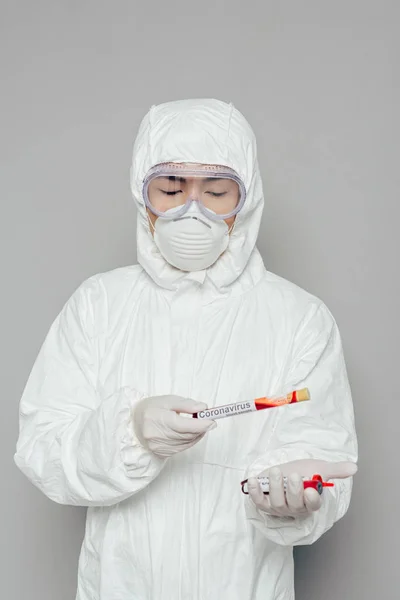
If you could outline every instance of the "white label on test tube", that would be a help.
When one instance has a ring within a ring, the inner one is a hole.
[[[201,411],[197,413],[197,419],[211,419],[213,420],[250,412],[257,411],[256,405],[254,400],[252,401],[248,401],[231,404],[208,409]]]
[[[269,493],[269,478],[267,477],[261,477],[257,479],[259,483],[262,491],[264,492],[262,493]],[[283,483],[284,489],[286,492],[287,486],[287,477],[283,477]]]

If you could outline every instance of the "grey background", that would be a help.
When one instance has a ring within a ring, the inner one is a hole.
[[[348,515],[313,547],[297,549],[296,600],[394,599],[399,597],[398,550],[399,524],[398,441],[400,410],[395,394],[399,364],[399,166],[399,10],[397,2],[238,1],[187,2],[77,1],[0,2],[0,37],[1,343],[2,416],[1,421],[1,597],[10,600],[73,600],[75,593],[77,559],[84,528],[84,510],[56,506],[34,489],[17,470],[12,460],[17,436],[18,402],[30,369],[51,322],[77,285],[91,274],[135,262],[135,211],[130,198],[129,175],[131,148],[139,121],[151,104],[186,97],[215,97],[235,103],[249,119],[258,136],[260,160],[265,187],[266,207],[259,243],[267,267],[322,297],[333,312],[341,329],[354,397],[360,446],[360,470],[356,478],[352,505]]]

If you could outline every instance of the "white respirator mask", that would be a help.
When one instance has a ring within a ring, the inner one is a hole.
[[[198,210],[193,205],[190,210],[183,216],[176,219],[164,219],[158,218],[154,227],[154,240],[160,252],[167,262],[180,270],[189,272],[205,270],[215,263],[228,246],[230,230],[224,221],[212,221]],[[175,207],[168,210],[169,216],[178,211]]]

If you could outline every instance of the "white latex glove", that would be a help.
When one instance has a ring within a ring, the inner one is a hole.
[[[206,404],[178,396],[170,396],[146,397],[133,408],[132,415],[134,430],[138,439],[143,446],[158,456],[166,458],[191,447],[199,441],[207,431],[216,427],[215,421],[198,419],[180,416],[180,413],[192,414],[207,409]]]
[[[303,489],[302,477],[310,478],[317,473],[325,480],[349,478],[357,472],[357,464],[350,462],[331,462],[319,460],[306,459],[286,463],[266,470],[259,474],[260,477],[265,476],[269,477],[269,495],[264,495],[256,478],[249,478],[247,487],[250,496],[257,508],[273,516],[286,517],[295,517],[311,513],[320,509],[323,502],[323,496],[326,491],[321,495],[314,489]],[[287,477],[287,488],[285,493],[283,485],[283,477]]]

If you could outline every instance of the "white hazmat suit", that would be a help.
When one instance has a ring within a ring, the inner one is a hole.
[[[19,468],[48,497],[58,503],[88,507],[86,532],[80,557],[77,600],[293,600],[293,545],[312,544],[347,512],[353,479],[338,480],[324,491],[321,509],[295,518],[272,516],[262,511],[241,490],[240,481],[269,467],[300,459],[357,461],[357,447],[352,402],[338,329],[332,315],[320,300],[267,270],[255,246],[263,208],[263,194],[253,132],[243,116],[232,106],[216,100],[192,100],[167,103],[152,108],[141,124],[134,149],[131,176],[132,193],[138,205],[137,243],[139,264],[94,276],[83,283],[68,301],[50,329],[25,388],[20,407],[20,432],[15,459]],[[143,180],[151,167],[163,162],[215,164],[232,168],[244,182],[247,196],[230,237],[228,248],[209,269],[185,273],[165,262],[151,234],[142,195]],[[132,409],[142,398],[173,394],[207,403],[208,407],[288,392],[301,387],[309,387],[311,402],[223,419],[194,446],[170,457],[158,457],[140,443],[132,423]]]

